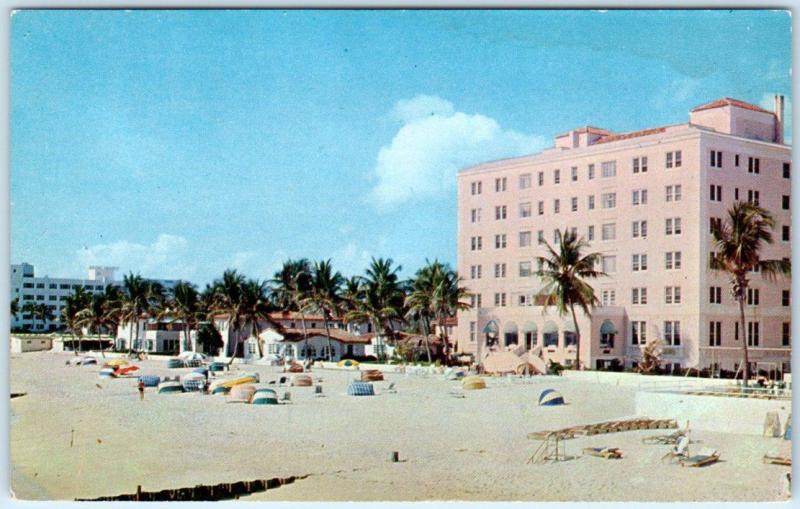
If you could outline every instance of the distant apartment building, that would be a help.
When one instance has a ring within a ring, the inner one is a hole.
[[[790,258],[791,234],[790,200],[791,148],[783,143],[783,96],[777,96],[774,112],[728,97],[692,109],[689,122],[622,134],[592,127],[577,128],[556,137],[554,147],[534,155],[486,163],[461,170],[458,176],[458,270],[472,294],[473,309],[458,313],[456,337],[459,350],[483,355],[489,350],[513,346],[524,350],[541,349],[543,357],[571,366],[575,358],[575,325],[570,317],[559,317],[553,308],[544,315],[536,256],[545,256],[544,241],[558,245],[557,230],[569,229],[588,240],[591,250],[603,254],[600,268],[610,276],[590,281],[601,303],[590,316],[578,315],[581,338],[581,363],[592,368],[604,367],[614,359],[628,367],[639,363],[645,343],[658,338],[663,344],[662,365],[668,369],[690,367],[736,370],[742,360],[742,341],[748,341],[752,366],[790,371],[790,278],[769,282],[753,273],[747,301],[745,330],[739,330],[739,309],[731,294],[727,277],[709,269],[709,256],[714,249],[710,224],[723,219],[734,200],[755,202],[770,211],[776,220],[773,245],[766,247],[764,258]]]
[[[115,267],[92,266],[88,268],[87,279],[48,277],[35,276],[34,265],[25,263],[11,265],[11,301],[18,299],[20,311],[17,315],[11,317],[11,328],[26,328],[37,331],[54,331],[60,328],[60,315],[67,297],[72,295],[80,286],[89,293],[102,292],[108,283],[120,287],[122,282],[114,280]],[[35,330],[33,317],[29,314],[23,313],[21,310],[26,302],[45,303],[50,309],[55,318],[44,323],[40,320],[35,320]],[[169,289],[173,288],[178,281],[174,280],[163,280],[151,279]]]

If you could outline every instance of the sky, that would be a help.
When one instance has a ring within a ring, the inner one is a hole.
[[[772,95],[784,94],[791,113],[791,16],[780,11],[106,11],[18,11],[11,20],[11,261],[33,263],[37,275],[84,277],[88,265],[109,265],[155,278],[185,279],[203,286],[232,267],[253,278],[270,278],[286,258],[329,259],[346,276],[362,273],[372,257],[392,257],[408,278],[430,258],[456,264],[456,173],[461,168],[488,160],[534,153],[551,145],[554,135],[587,124],[622,132],[687,121],[690,108],[721,97],[734,97],[772,109]]]

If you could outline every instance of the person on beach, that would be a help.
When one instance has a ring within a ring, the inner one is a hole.
[[[140,397],[140,401],[144,399],[144,394],[145,386],[143,381],[139,381],[138,385],[138,389]]]

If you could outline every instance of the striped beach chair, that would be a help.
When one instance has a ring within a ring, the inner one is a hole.
[[[205,387],[205,380],[201,379],[187,379],[182,381],[182,387],[184,392],[202,392]]]
[[[351,396],[374,396],[374,387],[372,383],[362,382],[358,381],[354,381],[350,383],[347,389],[347,394]]]

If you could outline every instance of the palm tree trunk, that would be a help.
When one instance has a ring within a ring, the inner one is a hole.
[[[134,321],[132,318],[129,323],[130,328],[129,329],[129,349],[128,356],[131,357],[133,353],[133,333]]]
[[[741,293],[738,299],[739,303],[740,319],[740,327],[742,332],[743,348],[743,357],[744,361],[743,372],[743,383],[744,387],[748,387],[748,382],[750,378],[748,343],[747,333],[745,329],[745,324],[744,301],[746,291],[741,286]]]
[[[306,354],[308,351],[308,337],[304,313],[302,310],[300,312],[302,329],[303,329],[304,343],[304,347]]]
[[[578,371],[582,370],[582,366],[580,360],[580,332],[579,327],[577,323],[576,316],[574,308],[574,303],[571,302],[570,305],[571,312],[575,329],[576,351],[576,366]]]
[[[101,350],[101,354],[102,358],[105,358],[105,350],[101,337],[101,331],[99,327],[98,328],[98,332],[97,334],[98,338],[98,342]]]
[[[238,318],[235,323],[233,321],[234,327],[234,340],[235,338],[233,350],[229,361],[228,366],[232,365],[234,358],[235,360],[237,350],[239,345],[239,329]]]
[[[429,365],[432,361],[431,351],[429,341],[429,335],[430,331],[427,317],[423,316],[422,321],[426,351],[428,361]]]
[[[444,347],[444,361],[447,366],[451,365],[451,359],[450,350],[449,337],[445,323],[446,317],[444,317],[440,322],[441,331],[442,339]]]
[[[327,314],[323,309],[324,323],[326,331],[328,350],[328,361],[331,362],[332,360],[332,346],[331,342],[329,325],[327,315]]]
[[[185,346],[189,346],[191,344],[190,341],[190,327],[187,319],[185,322],[184,328],[185,340]],[[192,351],[196,350],[194,349],[196,348],[191,348]]]
[[[257,347],[258,345],[259,357],[260,359],[264,357],[263,353],[263,349],[262,340],[260,337],[260,333],[257,319],[255,319],[253,323],[253,329],[255,333],[256,337]]]

